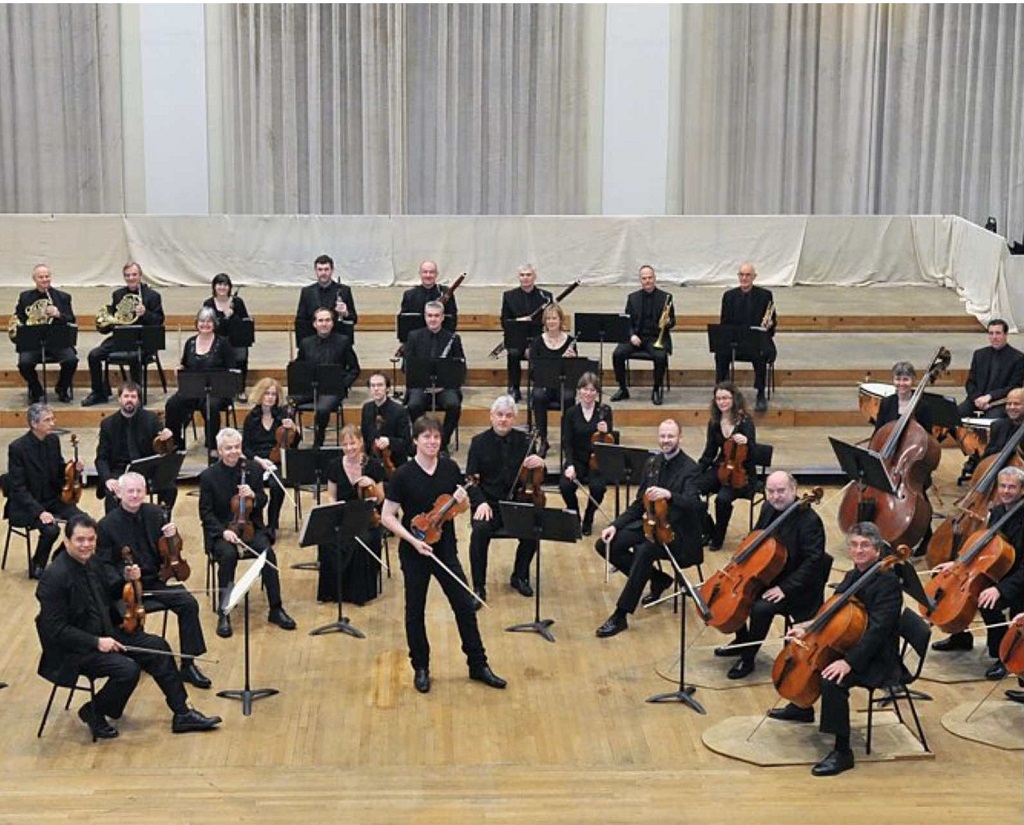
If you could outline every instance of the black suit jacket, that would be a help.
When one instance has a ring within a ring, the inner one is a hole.
[[[129,429],[131,420],[119,411],[101,420],[95,463],[98,477],[96,490],[98,499],[106,495],[106,482],[111,479],[116,479],[124,472],[131,460],[129,445]],[[161,429],[156,413],[140,408],[134,414],[134,441],[139,458],[154,455],[152,442]]]
[[[518,318],[530,315],[553,300],[552,294],[536,287],[528,293],[519,287],[503,292],[501,311],[501,319],[503,327]],[[542,320],[538,318],[531,323],[532,334],[539,335],[542,330]]]
[[[296,342],[300,342],[316,332],[312,324],[314,312],[320,308],[327,308],[333,311],[338,295],[347,306],[348,316],[344,318],[335,314],[335,324],[340,326],[339,331],[350,338],[354,343],[354,328],[359,319],[351,288],[333,279],[326,288],[321,288],[318,281],[306,286],[301,290],[296,312],[295,325]]]
[[[231,499],[237,492],[241,475],[241,461],[232,468],[219,461],[202,472],[200,476],[200,491],[199,510],[207,551],[211,549],[215,541],[221,538],[223,533],[229,526],[231,519]],[[248,464],[246,474],[247,482],[255,495],[255,505],[252,511],[252,523],[259,529],[263,527],[262,514],[267,502],[267,496],[263,483],[263,471],[253,464]]]
[[[630,319],[631,334],[636,335],[645,342],[654,341],[658,337],[659,331],[657,324],[664,309],[665,303],[669,300],[670,294],[656,287],[653,291],[654,300],[653,327],[643,325],[642,310],[643,290],[638,290],[630,294],[627,299],[625,310]],[[663,339],[665,353],[672,353],[671,335],[667,330]],[[674,303],[670,309],[668,328],[674,327],[676,319]]]
[[[881,399],[878,414],[875,421],[875,431],[879,430],[883,425],[899,420],[899,403],[898,396],[894,393]],[[923,398],[915,408],[913,417],[925,430],[930,432],[932,425],[932,417]]]
[[[511,430],[506,438],[507,461],[503,459],[501,440],[491,427],[473,437],[468,452],[466,471],[467,476],[479,475],[480,482],[467,490],[473,511],[481,504],[488,503],[495,509],[499,500],[507,500],[522,463],[528,454],[529,436],[520,430]]]
[[[384,402],[379,408],[373,400],[366,402],[361,408],[361,433],[367,453],[372,453],[373,440],[380,437],[388,437],[392,460],[397,468],[411,457],[412,438],[410,416],[407,408],[390,398],[386,398]],[[376,418],[383,415],[382,426],[378,428]]]
[[[813,616],[822,603],[825,583],[824,577],[826,561],[825,554],[826,539],[822,520],[811,507],[794,510],[771,535],[786,548],[787,556],[784,568],[770,586],[777,586],[784,592],[789,613],[798,621],[803,621]],[[765,530],[782,514],[765,501],[754,530]]]
[[[993,421],[989,434],[989,438],[982,458],[998,454],[1013,437],[1017,432],[1019,428],[1024,427],[1024,418],[1014,421],[1009,418],[1000,418]],[[1020,441],[1016,450],[1021,451],[1022,447]]]
[[[420,285],[409,288],[403,294],[400,310],[401,313],[413,313],[423,316],[426,304],[431,301],[439,301],[442,295],[446,294],[450,291],[448,287],[435,284],[432,288],[427,289]],[[453,331],[457,328],[458,311],[456,298],[453,293],[448,299],[444,306],[444,327]]]
[[[1017,606],[1018,610],[1024,608],[1020,603],[1024,595],[1024,507],[1015,513],[1004,525],[1000,533],[1014,548],[1015,553],[1014,562],[1010,569],[996,585],[1002,598],[1006,601]],[[990,511],[988,525],[992,526],[1005,516],[1009,508],[1005,505],[999,504]]]
[[[1003,399],[1012,388],[1024,386],[1024,354],[1008,344],[997,352],[990,345],[974,351],[968,376],[965,384],[968,400],[973,400],[979,396],[988,394],[995,400]]]
[[[67,293],[51,287],[48,291],[52,302],[60,312],[60,316],[53,319],[52,324],[75,324],[76,320],[72,305],[72,297]],[[15,312],[22,323],[27,322],[27,307],[39,300],[44,300],[48,294],[33,288],[20,293]]]
[[[340,366],[343,372],[343,387],[347,391],[359,377],[360,371],[359,361],[348,337],[337,333],[333,333],[325,338],[316,335],[308,336],[301,341],[297,360],[323,366],[327,365]]]
[[[58,436],[51,433],[41,442],[30,431],[11,443],[8,449],[8,466],[10,493],[10,506],[16,512],[20,521],[23,517],[29,525],[34,523],[42,512],[50,509],[59,503],[63,481],[64,461]]]
[[[411,332],[405,347],[405,354],[407,358],[430,358],[434,335],[426,327]],[[436,357],[440,357],[448,343],[452,342],[446,357],[459,360],[466,360],[460,336],[442,327],[436,334]]]
[[[903,605],[902,590],[897,576],[892,571],[883,571],[874,574],[857,593],[856,597],[866,608],[868,619],[867,627],[860,640],[848,650],[843,658],[851,665],[853,681],[864,686],[877,687],[890,683],[900,675],[899,645],[899,620]],[[863,575],[854,568],[848,572],[836,588],[837,592],[842,593],[849,589]]]
[[[131,548],[134,562],[140,567],[143,581],[154,581],[157,577],[160,561],[157,543],[162,534],[164,519],[163,509],[155,504],[143,503],[139,513],[147,542],[137,533],[133,516],[120,506],[110,512],[99,521],[96,556],[121,576],[125,565],[121,551],[124,546]]]
[[[742,290],[738,287],[727,290],[722,297],[720,315],[720,323],[732,325],[753,326],[761,326],[769,306],[773,304],[773,296],[770,290],[756,286],[752,286],[748,300],[744,302]],[[777,314],[773,307],[767,329],[770,335],[774,335],[777,322]]]

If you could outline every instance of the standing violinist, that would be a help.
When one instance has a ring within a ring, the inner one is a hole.
[[[654,569],[655,560],[668,558],[668,550],[681,568],[701,563],[703,556],[701,533],[701,515],[703,508],[699,493],[699,469],[697,463],[680,448],[681,428],[675,419],[665,419],[658,428],[659,453],[650,460],[644,472],[644,479],[632,504],[603,531],[594,549],[603,557],[608,546],[610,563],[628,577],[612,614],[595,632],[599,638],[611,637],[627,629],[627,614],[633,613],[640,602],[644,586],[650,581],[650,595],[643,598],[644,604],[656,600],[673,581],[675,577]],[[667,502],[667,520],[674,533],[674,540],[668,547],[644,536],[643,523],[646,501],[652,510],[663,507],[656,502]]]
[[[1013,565],[1000,581],[982,590],[978,597],[978,606],[981,617],[986,625],[1002,624],[1008,617],[1024,610],[1024,518],[1024,508],[1020,508],[1001,528],[1000,534],[1014,549]],[[1024,496],[1024,470],[1016,466],[1003,468],[997,476],[997,494],[999,503],[991,509],[987,526],[991,527],[1006,515]],[[995,660],[985,672],[986,679],[998,680],[1007,675],[1005,665],[998,659],[999,647],[1006,630],[1005,626],[989,628],[987,632],[987,647],[989,655]],[[973,635],[966,630],[933,643],[931,649],[939,651],[970,650],[973,646]],[[937,565],[936,572],[952,568],[957,562],[951,561]]]
[[[338,564],[343,568],[341,595],[344,601],[362,605],[378,596],[379,563],[352,537],[338,544],[320,545],[318,549],[319,566],[317,592],[317,602],[338,601],[337,584]],[[384,466],[377,458],[367,456],[358,426],[349,424],[341,429],[340,438],[342,452],[338,460],[331,463],[327,471],[328,487],[328,502],[351,501],[367,497],[380,505],[384,499]],[[370,524],[358,536],[377,556],[381,556],[382,533],[379,526]]]
[[[785,548],[786,560],[782,570],[753,603],[747,624],[738,630],[733,644],[748,644],[738,650],[728,645],[715,649],[715,656],[740,656],[727,673],[729,679],[741,679],[753,672],[755,659],[759,646],[748,643],[764,641],[775,615],[787,615],[799,622],[812,618],[823,603],[826,540],[824,526],[818,514],[809,506],[792,511],[770,536]],[[766,478],[765,499],[754,532],[768,530],[797,500],[797,481],[786,471],[775,471]]]
[[[576,341],[574,337],[566,331],[567,321],[565,313],[557,303],[551,303],[543,313],[543,333],[532,340],[529,349],[529,359],[531,371],[535,370],[538,362],[554,359],[577,357]],[[549,448],[548,437],[548,409],[550,404],[554,403],[561,407],[568,407],[572,400],[572,389],[567,387],[564,391],[565,398],[560,398],[560,391],[558,387],[541,387],[533,385],[530,402],[536,428],[542,442],[539,454],[546,456]]]
[[[408,409],[388,396],[388,392],[391,386],[390,378],[383,373],[375,372],[369,376],[368,385],[371,398],[363,406],[361,412],[361,433],[364,444],[368,445],[373,454],[382,457],[386,449],[396,469],[408,460],[412,442],[411,435],[411,423]]]
[[[500,317],[503,327],[514,322],[531,322],[531,336],[540,335],[542,328],[540,322],[530,321],[533,314],[552,301],[552,294],[536,287],[536,272],[532,264],[524,264],[517,269],[519,287],[503,292]],[[521,400],[521,361],[526,354],[518,349],[507,349],[506,353],[508,394],[512,396],[517,402]]]
[[[1011,439],[1020,427],[1024,425],[1024,389],[1014,388],[1007,393],[1005,407],[1006,417],[997,419],[992,423],[987,444],[983,453],[982,458],[998,454]],[[1024,455],[1024,448],[1018,445],[1018,453]]]
[[[453,521],[447,519],[440,528],[440,539],[431,545],[411,532],[413,520],[419,515],[433,512],[439,496],[450,496],[462,507],[468,500],[468,494],[460,487],[463,477],[457,463],[441,454],[442,434],[439,421],[423,415],[413,425],[414,458],[397,470],[388,490],[382,513],[382,525],[400,539],[399,552],[405,587],[405,626],[411,664],[414,670],[414,688],[423,694],[430,690],[430,649],[425,626],[426,599],[431,576],[436,577],[455,615],[463,651],[467,658],[470,678],[493,688],[505,688],[507,683],[491,670],[480,634],[471,596],[434,559],[442,561],[463,584],[466,580],[457,553],[457,544]]]
[[[96,490],[98,498],[104,499],[105,512],[109,513],[118,507],[118,479],[132,461],[155,455],[154,442],[158,440],[165,442],[174,438],[171,429],[161,426],[156,414],[143,408],[141,404],[141,388],[134,381],[128,380],[121,384],[117,396],[119,410],[101,421],[95,463],[97,474]],[[177,494],[176,486],[156,491],[162,503],[173,509]]]
[[[898,577],[890,570],[880,570],[864,582],[855,595],[866,614],[866,626],[859,640],[841,657],[821,669],[821,732],[835,735],[834,749],[811,769],[814,776],[830,776],[854,768],[854,758],[850,743],[849,690],[850,686],[877,687],[888,684],[899,678],[901,664],[899,654],[899,622],[903,599]],[[853,587],[881,557],[885,543],[877,527],[871,522],[859,522],[851,527],[846,537],[848,552],[854,566],[835,588],[840,595]],[[814,722],[814,710],[789,703],[783,707],[769,711],[768,718],[793,722]],[[785,637],[799,641],[807,635],[807,627],[801,623],[791,628]]]
[[[219,460],[200,474],[199,512],[203,528],[206,552],[217,562],[221,609],[216,632],[224,639],[233,635],[230,618],[223,608],[235,579],[235,572],[239,557],[253,559],[259,553],[266,552],[267,563],[261,573],[269,604],[268,621],[286,630],[295,630],[296,624],[283,608],[277,560],[269,537],[263,528],[262,515],[266,500],[261,471],[255,468],[246,468],[242,453],[242,435],[234,428],[223,428],[216,437]],[[235,521],[244,499],[245,514],[254,531],[251,540],[245,541],[242,534],[247,531]]]
[[[613,414],[609,405],[596,403],[601,391],[600,378],[594,372],[585,372],[580,378],[577,384],[578,403],[566,411],[563,417],[561,441],[565,452],[565,465],[559,483],[559,489],[567,509],[579,513],[578,489],[575,480],[589,487],[588,501],[581,524],[581,532],[585,537],[591,534],[597,506],[603,501],[607,488],[607,483],[594,460],[593,435],[607,436],[610,442],[613,428]]]
[[[65,482],[67,464],[62,456],[59,437],[52,432],[55,426],[55,417],[51,407],[41,403],[29,405],[27,412],[29,431],[9,444],[8,451],[8,517],[16,526],[27,526],[39,531],[39,537],[29,570],[29,579],[38,579],[49,560],[50,550],[61,534],[56,518],[67,519],[82,512],[75,504],[63,502],[61,493]],[[79,461],[75,467],[76,472],[81,473],[85,466]]]
[[[181,653],[199,657],[207,650],[199,617],[199,606],[194,596],[179,584],[167,584],[159,576],[162,559],[158,544],[162,537],[170,538],[179,535],[175,526],[170,520],[165,521],[163,508],[146,502],[146,480],[141,474],[130,472],[122,475],[118,480],[120,506],[98,522],[97,556],[117,573],[123,572],[125,564],[121,548],[129,548],[135,564],[140,568],[142,588],[147,593],[143,606],[150,611],[166,609],[177,615]],[[180,667],[182,680],[204,689],[211,687],[211,680],[202,673],[192,659],[183,659]]]
[[[518,410],[512,396],[502,395],[493,402],[490,409],[491,427],[473,438],[470,445],[467,462],[467,475],[479,481],[468,491],[472,509],[472,530],[470,544],[470,565],[474,591],[485,601],[489,546],[495,532],[502,529],[503,523],[498,501],[512,500],[521,469],[536,470],[544,467],[544,460],[534,452],[534,444],[529,435],[514,428]],[[526,598],[535,594],[530,584],[530,566],[537,550],[537,540],[520,540],[518,544],[509,585]]]
[[[703,495],[716,494],[714,527],[708,549],[716,551],[722,549],[733,509],[733,502],[738,498],[750,497],[755,475],[755,450],[756,434],[753,418],[748,414],[743,394],[730,382],[719,382],[714,388],[704,450],[698,461],[701,471],[700,490]],[[745,476],[745,483],[738,487],[727,478],[723,483],[722,475],[732,475],[724,467],[730,462],[735,463]],[[746,453],[741,461],[735,460],[741,453]]]
[[[249,312],[243,299],[237,294],[232,295],[233,283],[229,275],[222,272],[214,276],[211,282],[212,295],[203,302],[203,307],[212,309],[215,313],[217,334],[226,338],[231,342],[233,332],[237,338],[239,332],[243,327],[243,322],[250,319]],[[249,346],[236,346],[232,343],[235,364],[242,372],[242,388],[239,392],[236,400],[245,401],[244,389],[248,376]]]
[[[274,378],[266,377],[257,382],[249,396],[249,401],[252,407],[243,424],[243,453],[248,460],[265,471],[269,487],[269,504],[266,524],[271,543],[276,541],[281,511],[285,497],[280,478],[280,467],[274,464],[271,455],[278,443],[278,431],[283,428],[282,439],[293,434],[293,440],[289,440],[290,447],[295,447],[301,440],[301,435],[287,407],[282,406],[283,392],[279,383]],[[273,472],[277,477],[270,476]]]

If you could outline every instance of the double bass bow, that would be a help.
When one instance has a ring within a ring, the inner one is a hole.
[[[927,387],[949,368],[951,356],[946,348],[940,347],[917,387],[911,400],[898,420],[884,425],[872,435],[868,449],[882,461],[895,492],[891,494],[866,486],[860,481],[852,481],[844,488],[838,514],[838,525],[845,534],[858,521],[872,521],[878,528],[884,540],[893,545],[906,544],[913,546],[923,537],[931,519],[932,509],[925,495],[925,489],[931,473],[938,465],[942,450],[937,440],[914,419],[913,414]]]
[[[707,624],[725,633],[734,633],[747,622],[753,604],[759,596],[784,569],[787,559],[787,549],[773,536],[782,524],[797,511],[820,502],[824,491],[820,486],[795,501],[764,530],[755,530],[746,537],[726,566],[709,577],[698,589],[709,610]]]

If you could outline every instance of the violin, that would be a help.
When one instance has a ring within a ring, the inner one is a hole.
[[[466,511],[469,506],[469,502],[458,503],[453,494],[442,494],[436,498],[432,508],[429,512],[419,514],[412,519],[410,525],[410,532],[418,539],[432,545],[440,541],[445,523],[454,520],[457,515]],[[475,482],[468,479],[465,485],[459,485],[457,489],[469,489]]]
[[[942,450],[937,441],[913,416],[927,386],[934,382],[942,372],[948,369],[951,356],[946,348],[940,347],[905,410],[898,420],[885,424],[870,437],[869,449],[879,456],[893,484],[895,494],[887,494],[853,480],[844,487],[838,515],[838,524],[845,534],[858,521],[869,520],[877,526],[884,540],[893,545],[903,544],[914,545],[922,538],[931,520],[932,508],[924,492],[931,473],[938,465]]]
[[[739,444],[730,436],[722,447],[722,455],[717,468],[717,478],[720,485],[740,490],[748,486],[749,480],[745,464],[749,455],[749,443]]]
[[[1016,617],[1010,624],[1000,644],[999,657],[1009,672],[1019,676],[1024,674],[1024,613]]]
[[[176,532],[173,536],[161,535],[157,542],[158,553],[160,561],[158,571],[158,578],[165,583],[172,578],[179,582],[187,581],[191,573],[190,567],[182,556],[183,542],[180,532]],[[164,525],[170,523],[171,519],[170,508],[164,507]]]
[[[709,617],[705,620],[707,624],[725,633],[734,633],[746,623],[753,604],[763,591],[768,588],[783,570],[787,561],[787,550],[774,536],[782,524],[793,514],[821,501],[823,490],[817,486],[809,493],[796,500],[772,522],[767,529],[750,532],[725,567],[712,575],[700,586],[699,591],[709,610]]]
[[[255,538],[255,526],[252,520],[253,510],[255,506],[255,497],[248,495],[243,496],[236,493],[232,498],[230,504],[232,514],[228,529],[232,530],[243,542],[249,543]],[[245,457],[240,457],[239,461],[241,468],[240,486],[247,486],[246,463]]]
[[[820,695],[821,671],[831,663],[843,657],[862,637],[867,627],[868,617],[865,607],[855,596],[872,578],[910,557],[911,548],[901,544],[895,553],[877,561],[847,590],[829,598],[806,628],[804,636],[785,645],[778,655],[773,666],[772,680],[780,696],[800,707],[810,708]]]
[[[1016,502],[993,526],[984,531],[978,530],[969,537],[966,548],[955,561],[953,566],[936,574],[925,586],[925,592],[934,603],[934,607],[919,605],[920,612],[942,630],[951,634],[966,630],[978,610],[978,598],[982,590],[1000,581],[1013,566],[1015,555],[1014,547],[998,533],[1001,528],[1024,504],[1024,498]]]
[[[293,425],[290,429],[282,424],[275,429],[274,438],[274,444],[270,451],[268,459],[276,465],[280,467],[282,450],[291,449],[296,446],[299,436],[298,428]],[[284,418],[294,419],[295,411],[295,401],[289,397]]]
[[[78,438],[76,434],[71,434],[70,438],[74,453],[73,459],[65,463],[64,472],[64,480],[61,491],[61,501],[66,504],[78,504],[81,498],[83,489],[82,477],[77,468],[79,457]]]
[[[143,629],[145,621],[145,610],[143,606],[143,590],[141,580],[125,581],[121,596],[125,606],[125,614],[120,628],[129,633],[134,633]],[[135,564],[131,549],[125,545],[121,550],[121,555],[126,569]]]
[[[546,465],[531,468],[521,465],[518,472],[513,494],[512,500],[521,502],[532,503],[537,507],[543,508],[546,503],[546,495],[542,488],[546,478]],[[531,437],[531,441],[527,453],[528,455],[533,454],[533,450],[538,434],[534,432]]]
[[[152,448],[155,455],[166,455],[175,451],[176,447],[175,439],[173,435],[166,439],[161,439],[157,435],[152,441]],[[162,413],[157,414],[158,427],[162,430],[165,426]]]
[[[610,409],[607,405],[601,404],[598,408],[599,412],[598,423],[602,421],[609,424],[609,431],[603,433],[596,429],[589,439],[592,445],[600,443],[605,444],[614,444],[615,440],[610,428]],[[588,465],[590,471],[593,473],[599,472],[599,467],[597,451],[591,449]]]
[[[374,502],[375,505],[371,512],[370,516],[369,527],[374,528],[379,527],[381,523],[381,516],[376,504],[384,500],[384,490],[382,482],[374,482],[374,484],[367,486],[356,486],[356,492],[359,500],[368,500]],[[364,470],[367,464],[367,458],[364,454],[362,461],[362,466]]]
[[[648,541],[655,541],[660,544],[667,545],[671,544],[675,538],[675,534],[669,519],[670,499],[651,500],[646,490],[643,496],[643,513],[642,520],[643,534]],[[648,471],[648,487],[656,480],[663,460],[659,456],[652,461]]]
[[[373,450],[381,459],[383,463],[385,471],[385,479],[390,481],[396,471],[396,467],[391,452],[390,443],[389,446],[382,449],[373,446]],[[377,415],[375,418],[375,425],[377,437],[381,437],[381,433],[384,427],[385,420],[383,415]]]

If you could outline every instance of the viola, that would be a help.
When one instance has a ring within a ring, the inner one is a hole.
[[[143,606],[143,590],[141,580],[126,581],[122,591],[122,598],[125,608],[124,617],[120,628],[129,633],[134,633],[143,629],[145,621],[145,610]],[[121,555],[126,569],[135,564],[131,549],[125,545],[121,550]]]
[[[590,440],[591,444],[615,444],[615,439],[609,428],[609,431],[603,433],[597,430],[591,435]],[[602,421],[609,424],[611,412],[607,405],[600,404],[598,411],[598,424]],[[592,447],[588,464],[589,470],[593,473],[599,472],[599,466],[597,452]]]
[[[914,545],[922,538],[931,520],[932,508],[924,492],[931,473],[938,465],[942,450],[935,438],[912,417],[926,387],[937,379],[940,373],[948,369],[951,356],[946,348],[940,347],[905,410],[898,420],[885,424],[872,435],[868,448],[878,455],[892,480],[895,494],[887,494],[852,480],[843,490],[838,516],[839,527],[846,533],[856,522],[864,520],[862,506],[875,514],[868,519],[875,523],[884,539],[892,545],[903,544]]]
[[[381,459],[385,470],[385,479],[390,481],[397,469],[391,452],[390,443],[389,446],[379,450],[375,445],[372,449]],[[381,437],[385,422],[384,415],[377,415],[375,418],[375,426],[377,437]]]
[[[158,553],[160,561],[158,571],[158,578],[165,583],[171,579],[181,582],[187,581],[191,573],[190,567],[182,555],[183,547],[183,540],[179,531],[172,536],[161,535],[157,542]],[[164,525],[170,523],[171,519],[170,508],[164,507]]]
[[[951,567],[936,574],[925,586],[925,592],[935,604],[933,608],[920,604],[920,612],[942,630],[951,634],[966,630],[978,610],[978,598],[982,590],[1000,581],[1013,566],[1015,555],[1014,547],[998,533],[1001,528],[1024,504],[1024,498],[1016,502],[991,528],[977,531],[969,537],[966,547]]]
[[[1024,614],[1020,614],[1012,621],[1001,641],[999,652],[999,657],[1009,672],[1019,676],[1024,674]]]
[[[787,560],[787,550],[774,536],[783,523],[799,510],[820,502],[824,490],[817,486],[809,493],[796,500],[765,530],[755,530],[746,537],[725,567],[712,575],[700,586],[699,591],[710,612],[706,623],[725,633],[734,633],[746,623],[753,604],[763,591],[768,588],[783,570]]]
[[[773,666],[772,679],[779,695],[801,708],[811,707],[820,695],[821,671],[831,663],[841,658],[862,638],[868,623],[867,611],[855,596],[871,579],[908,558],[911,551],[908,545],[900,545],[895,554],[879,560],[870,568],[847,590],[828,599],[807,627],[804,636],[785,645],[778,655]]]
[[[433,506],[430,511],[416,515],[411,521],[410,532],[418,539],[432,545],[440,541],[444,524],[455,519],[457,515],[466,511],[469,506],[469,502],[459,503],[452,494],[442,494],[436,498]],[[467,489],[475,483],[469,479],[464,485],[460,485],[457,489]]]
[[[70,438],[74,455],[73,459],[65,463],[64,472],[64,480],[61,491],[61,501],[66,504],[78,504],[81,498],[83,487],[82,478],[77,468],[79,457],[78,438],[76,434],[71,434]]]
[[[739,490],[747,487],[749,480],[745,464],[749,455],[749,443],[740,444],[730,437],[722,447],[722,456],[719,462],[716,473],[720,485]]]
[[[231,511],[231,519],[228,527],[244,542],[249,543],[255,538],[255,526],[252,520],[253,510],[255,506],[255,497],[248,494],[244,496],[236,493],[232,498],[230,503]],[[244,457],[240,457],[239,461],[241,468],[240,487],[247,485],[246,464]]]
[[[642,500],[643,506],[642,525],[644,537],[649,541],[655,541],[660,544],[667,545],[671,544],[675,538],[675,534],[669,519],[670,503],[668,499],[652,500],[645,490]],[[659,474],[663,460],[662,456],[657,456],[648,464],[647,477],[647,487],[653,486]]]
[[[166,455],[175,451],[176,447],[175,439],[173,435],[165,439],[160,439],[159,436],[155,437],[152,442],[152,448],[155,455]],[[162,413],[157,413],[158,426],[161,430],[165,427]]]
[[[546,467],[542,465],[534,468],[520,467],[517,478],[516,489],[512,500],[531,503],[538,507],[543,508],[546,503],[546,495],[542,487],[546,477]]]
[[[299,436],[298,428],[294,424],[289,428],[281,424],[275,430],[274,443],[267,458],[276,465],[280,467],[282,450],[291,449],[296,446]],[[294,419],[295,413],[295,402],[289,397],[284,417],[288,419]]]

